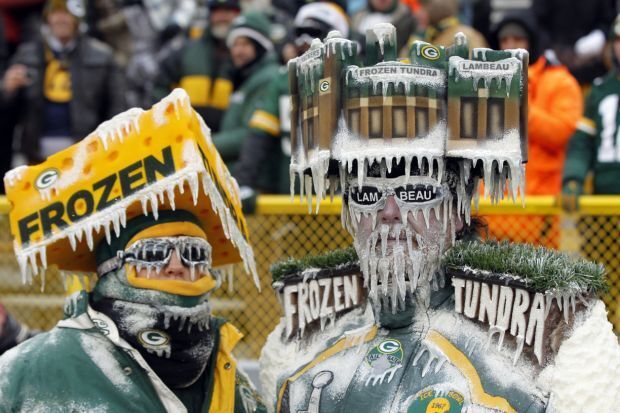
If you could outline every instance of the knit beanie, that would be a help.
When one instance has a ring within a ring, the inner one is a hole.
[[[270,37],[270,31],[271,29],[269,20],[261,13],[255,12],[248,12],[239,16],[233,21],[227,37],[226,43],[229,48],[231,48],[236,38],[242,36],[251,39],[267,51],[273,51],[274,49],[273,43]]]
[[[111,258],[116,257],[117,252],[125,249],[129,241],[137,234],[148,228],[165,223],[180,222],[187,222],[192,223],[200,227],[200,221],[188,211],[180,210],[164,210],[159,211],[157,220],[153,215],[140,215],[128,221],[126,227],[122,230],[118,236],[112,236],[110,243],[103,239],[96,248],[96,261],[98,266],[104,262]]]

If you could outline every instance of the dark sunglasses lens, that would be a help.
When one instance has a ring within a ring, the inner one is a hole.
[[[353,202],[359,205],[368,206],[376,204],[381,198],[381,192],[378,188],[370,186],[364,186],[360,189],[355,185],[351,190],[350,195]]]
[[[167,260],[171,253],[172,252],[170,247],[165,247],[160,245],[155,248],[151,248],[147,247],[139,250],[136,255],[138,260],[146,262],[161,262]]]
[[[439,189],[431,186],[417,185],[407,185],[405,186],[401,186],[394,189],[396,197],[402,202],[411,203],[421,203],[431,201],[437,199],[441,194]]]
[[[181,249],[181,255],[183,259],[187,262],[192,262],[197,263],[206,261],[207,257],[207,253],[206,249],[201,247],[195,246],[186,246]]]

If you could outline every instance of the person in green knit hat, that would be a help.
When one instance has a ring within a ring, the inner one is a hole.
[[[241,333],[229,323],[210,314],[209,296],[219,283],[218,278],[208,271],[211,265],[211,247],[199,222],[189,211],[160,211],[157,221],[152,215],[140,216],[129,221],[119,237],[113,237],[110,243],[103,241],[96,248],[99,279],[90,295],[82,292],[56,328],[29,341],[20,351],[0,360],[5,375],[0,382],[0,411],[31,411],[28,407],[44,405],[54,412],[68,401],[82,413],[104,407],[109,411],[190,412],[223,411],[246,412],[261,411],[254,389],[242,372],[231,370],[234,360],[231,351],[241,337]],[[62,380],[46,380],[49,371],[75,371],[69,376],[61,374]],[[15,364],[20,361],[28,363],[29,371],[17,370]],[[27,388],[37,388],[37,394],[28,394]],[[38,348],[47,350],[34,352]]]
[[[248,12],[237,17],[233,22],[227,37],[226,42],[231,54],[232,66],[230,74],[234,90],[230,99],[230,104],[223,117],[219,132],[213,135],[214,143],[223,159],[231,170],[238,160],[243,143],[250,132],[249,122],[257,103],[265,93],[265,85],[269,84],[278,74],[278,66],[273,43],[270,37],[270,22],[263,14],[256,12]]]

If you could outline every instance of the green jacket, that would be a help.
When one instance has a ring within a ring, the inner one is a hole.
[[[237,167],[234,174],[240,185],[259,189],[264,192],[279,193],[289,193],[289,169],[291,154],[290,129],[290,98],[288,86],[288,72],[286,67],[281,67],[277,75],[268,86],[251,117],[249,124],[251,133],[244,144]],[[276,179],[266,180],[264,176],[276,176]]]
[[[245,376],[236,369],[236,363],[230,352],[240,337],[240,333],[224,320],[213,318],[210,331],[216,331],[215,347],[205,373],[194,385],[182,390],[171,390],[157,377],[137,351],[119,337],[116,327],[108,317],[95,311],[87,305],[88,295],[82,292],[73,296],[71,317],[61,321],[51,331],[39,335],[4,354],[0,359],[0,412],[5,413],[44,411],[49,412],[154,412],[244,413],[265,411],[261,401]]]
[[[594,174],[594,194],[620,194],[620,186],[617,181],[620,176],[620,128],[620,118],[619,114],[620,79],[615,71],[596,81],[586,101],[585,113],[569,143],[563,173],[563,184],[574,180],[583,185],[586,174],[591,170]]]
[[[230,105],[225,113],[220,126],[220,131],[213,136],[213,141],[219,153],[229,168],[238,160],[242,144],[249,133],[249,123],[258,101],[265,92],[265,85],[269,84],[278,74],[278,67],[275,55],[271,53],[266,53],[263,58],[252,65],[252,72],[234,92],[230,98]]]
[[[502,412],[521,413],[546,412],[547,396],[536,387],[528,367],[513,366],[511,356],[505,357],[493,348],[485,349],[489,333],[461,315],[454,313],[453,288],[447,287],[432,294],[430,309],[422,311],[412,304],[398,314],[380,313],[379,326],[371,325],[356,329],[356,336],[346,334],[328,341],[324,349],[309,362],[302,365],[291,375],[279,379],[275,412],[297,413],[298,411],[340,413],[350,412],[447,413],[475,412],[479,413]]]
[[[228,49],[221,43],[215,40],[206,29],[204,34],[200,39],[191,40],[183,47],[168,56],[161,64],[159,73],[154,82],[153,101],[159,101],[168,95],[173,88],[178,87],[182,88],[188,93],[192,106],[204,119],[213,132],[219,131],[222,118],[229,105],[230,96],[233,90],[233,85],[229,75],[232,66]]]

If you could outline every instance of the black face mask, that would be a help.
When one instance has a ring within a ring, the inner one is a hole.
[[[104,297],[90,304],[94,309],[110,317],[118,328],[120,336],[139,352],[148,364],[169,388],[185,388],[196,382],[204,371],[213,349],[214,333],[210,328],[210,311],[207,301],[190,308],[174,306],[154,306]]]

